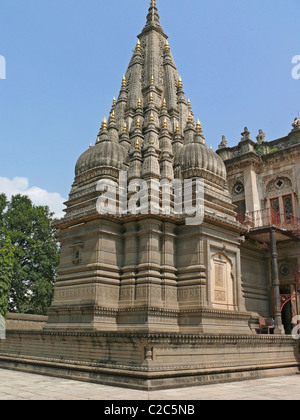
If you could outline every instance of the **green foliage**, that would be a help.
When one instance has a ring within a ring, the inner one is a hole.
[[[7,202],[6,197],[0,194],[0,243],[9,239],[13,248],[12,269],[12,276],[10,286],[8,309],[11,312],[43,314],[50,305],[53,297],[54,286],[59,260],[59,247],[56,238],[56,233],[51,224],[53,220],[53,215],[46,206],[34,206],[28,197],[19,195],[12,197],[11,201]]]
[[[275,148],[270,148],[268,151],[268,153],[274,153],[278,151],[279,150],[276,146]]]
[[[9,237],[7,237],[3,242],[0,248],[0,316],[5,317],[7,313],[8,309],[8,305],[9,297],[13,275],[13,266],[14,252],[14,248]]]
[[[263,143],[257,143],[255,147],[255,151],[257,155],[261,157],[265,152],[265,149]]]

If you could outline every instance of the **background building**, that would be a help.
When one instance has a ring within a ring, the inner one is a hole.
[[[226,164],[227,180],[232,200],[237,208],[239,221],[250,230],[244,234],[247,239],[241,248],[242,274],[242,282],[247,309],[258,313],[263,316],[270,316],[275,317],[274,286],[274,279],[279,281],[280,307],[286,333],[291,333],[292,323],[292,318],[300,312],[300,302],[298,293],[299,287],[300,259],[300,152],[300,120],[296,118],[292,125],[292,131],[284,138],[268,141],[264,132],[260,129],[255,141],[252,140],[248,128],[245,128],[240,141],[235,147],[228,147],[227,140],[224,136],[217,152]],[[278,254],[274,262],[278,268],[278,273],[272,269],[272,251]],[[271,246],[271,231],[276,239],[276,249]]]

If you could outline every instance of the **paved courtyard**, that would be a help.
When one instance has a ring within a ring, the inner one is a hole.
[[[209,385],[197,387],[149,392],[145,391],[140,391],[94,384],[14,371],[0,369],[0,400],[108,400],[106,401],[137,400],[141,401],[150,400],[175,400],[179,401],[192,400],[300,400],[300,375],[280,377],[213,385]]]

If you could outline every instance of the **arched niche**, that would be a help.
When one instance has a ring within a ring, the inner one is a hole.
[[[224,253],[220,252],[211,256],[210,264],[211,280],[211,303],[214,308],[230,310],[234,310],[235,308],[234,278],[233,273],[233,265],[231,261]]]

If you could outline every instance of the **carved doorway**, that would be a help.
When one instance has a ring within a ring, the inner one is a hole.
[[[234,304],[235,300],[234,291],[234,279],[232,271],[232,262],[224,253],[218,253],[213,255],[211,259],[211,300],[213,307],[221,309],[234,310]]]

